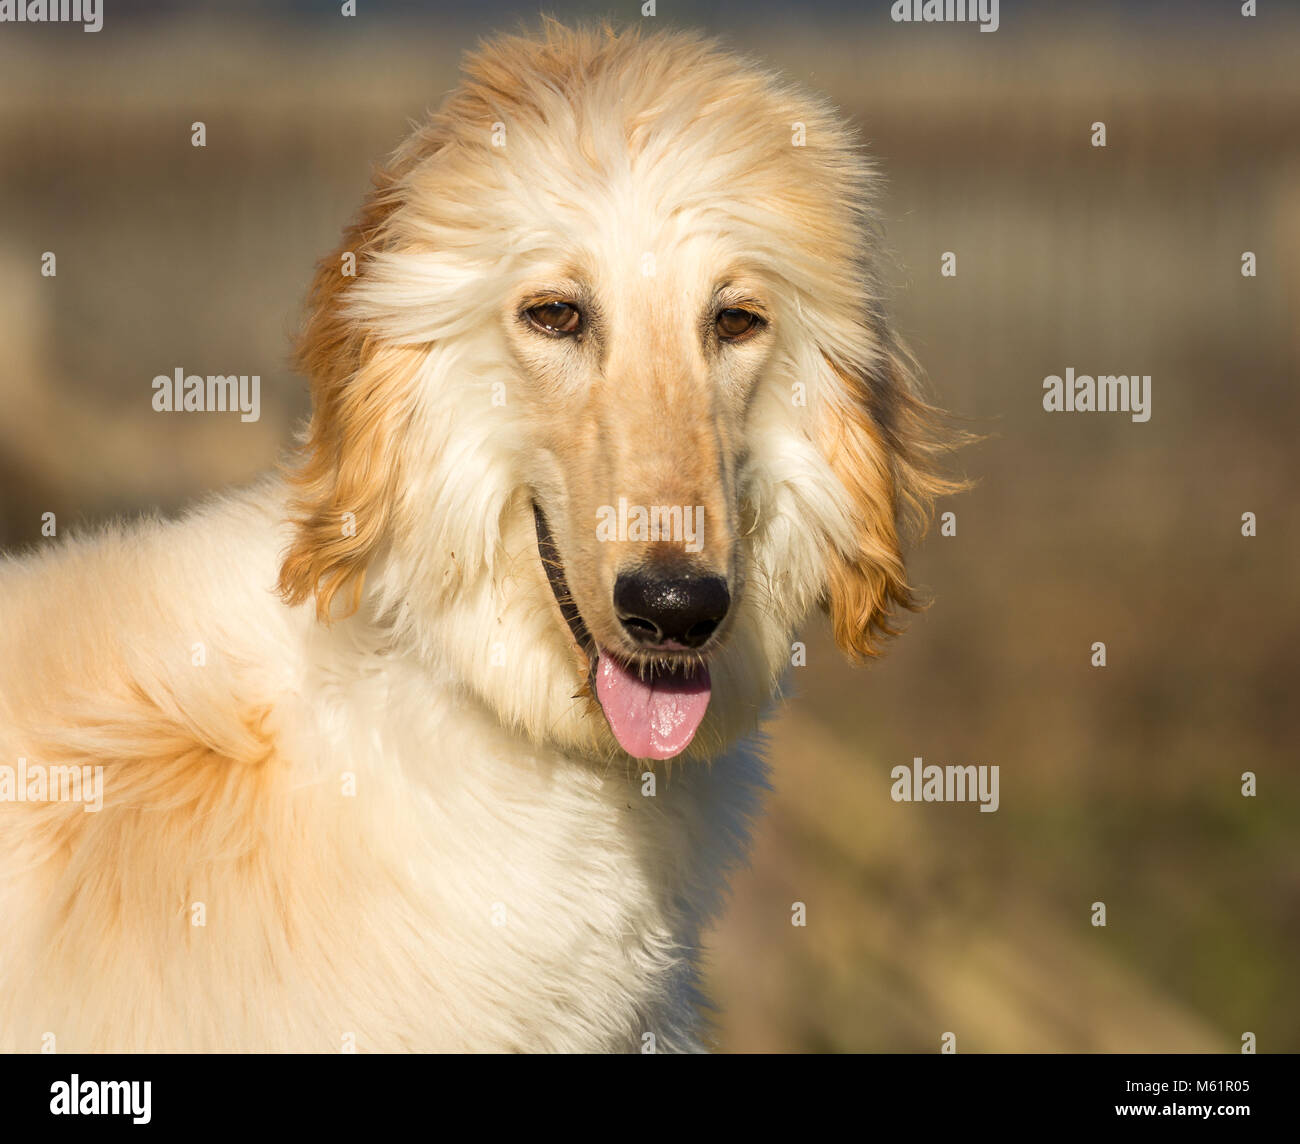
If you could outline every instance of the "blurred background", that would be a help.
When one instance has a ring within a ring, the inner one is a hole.
[[[1261,1051],[1300,1051],[1300,820],[1296,491],[1300,486],[1300,18],[1272,2],[1247,19],[1237,3],[1065,4],[1003,0],[999,29],[891,22],[888,3],[745,3],[658,3],[654,24],[703,27],[832,98],[858,125],[889,178],[884,205],[896,318],[931,376],[934,395],[988,438],[959,458],[977,488],[939,507],[956,513],[956,536],[929,535],[911,565],[935,601],[885,659],[862,671],[844,666],[818,623],[773,730],[774,791],[728,913],[709,940],[719,1048],[738,1051],[936,1051],[948,1031],[961,1051],[1233,1051],[1253,1031]],[[286,364],[310,271],[358,206],[371,168],[454,83],[458,55],[483,34],[537,21],[535,6],[360,1],[355,19],[341,16],[342,3],[106,3],[104,29],[0,24],[0,545],[40,544],[41,513],[56,512],[60,526],[181,504],[270,467],[306,409],[305,383]],[[175,370],[262,375],[262,420],[215,414],[172,419],[151,411],[151,378]],[[1041,381],[1065,371],[1152,375],[1152,418],[1045,414]],[[1001,808],[892,802],[890,769],[920,756],[926,763],[999,765]],[[642,21],[639,2],[547,6],[553,15]],[[207,124],[207,148],[190,146],[193,121]],[[1257,774],[1258,797],[1241,796],[1242,772]],[[943,252],[957,254],[957,277],[940,276]],[[56,252],[57,277],[40,275],[43,252]],[[1241,536],[1242,513],[1256,513],[1258,536]],[[1107,927],[1091,925],[1093,901],[1106,902]],[[1093,122],[1106,123],[1107,147],[1091,146]],[[1258,276],[1242,277],[1244,251],[1257,254]],[[1107,667],[1090,666],[1096,641],[1107,644]],[[791,925],[792,903],[806,903],[807,926]]]

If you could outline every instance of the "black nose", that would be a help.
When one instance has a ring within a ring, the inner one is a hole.
[[[614,590],[615,609],[625,630],[639,644],[649,647],[676,645],[687,648],[696,648],[705,644],[726,615],[730,602],[726,581],[720,577],[711,575],[664,578],[643,572],[618,576]]]

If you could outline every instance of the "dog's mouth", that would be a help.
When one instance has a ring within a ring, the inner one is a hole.
[[[587,680],[619,745],[634,758],[661,760],[677,756],[691,743],[706,713],[711,695],[709,670],[700,656],[659,655],[652,658],[623,656],[600,647],[593,638],[569,589],[563,563],[543,510],[534,502],[533,506],[540,559],[563,618],[588,661]]]

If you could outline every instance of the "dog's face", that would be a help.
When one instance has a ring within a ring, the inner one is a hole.
[[[748,573],[740,477],[747,458],[747,412],[774,347],[769,291],[738,251],[726,251],[726,243],[638,204],[629,180],[624,207],[586,229],[563,266],[539,266],[507,305],[501,319],[530,415],[531,462],[528,473],[541,552],[558,605],[588,662],[591,686],[621,747],[638,758],[668,758],[680,753],[693,738],[710,701],[709,658],[725,643]]]
[[[871,270],[870,172],[830,110],[706,44],[682,35],[621,39],[551,28],[543,41],[501,40],[471,62],[465,84],[396,155],[338,254],[321,265],[300,357],[315,387],[312,432],[297,479],[302,517],[281,581],[291,602],[315,595],[324,616],[337,589],[370,574],[369,615],[392,624],[418,654],[449,669],[506,723],[563,748],[652,759],[712,754],[753,727],[790,659],[795,628],[818,602],[829,607],[838,641],[851,655],[873,654],[891,605],[910,606],[899,545],[900,522],[944,488],[927,466],[936,446],[904,358],[879,312]],[[355,281],[340,270],[350,252],[358,261]]]

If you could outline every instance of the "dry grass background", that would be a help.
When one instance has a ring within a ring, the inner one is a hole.
[[[944,403],[992,436],[961,460],[979,487],[955,501],[957,537],[930,536],[912,565],[936,601],[882,663],[856,673],[840,663],[819,626],[810,633],[809,665],[792,673],[795,700],[772,725],[775,791],[729,913],[710,941],[720,1046],[734,1050],[935,1050],[947,1030],[965,1051],[1234,1051],[1250,1029],[1263,1051],[1300,1050],[1297,726],[1296,446],[1300,349],[1300,23],[1270,20],[1132,28],[1063,15],[1007,22],[1001,31],[845,23],[732,24],[732,41],[827,94],[858,122],[890,178],[885,205],[900,318]],[[373,162],[454,82],[455,58],[482,28],[447,23],[363,24],[343,35],[298,23],[180,19],[113,27],[94,37],[59,28],[0,35],[0,542],[39,543],[40,513],[54,510],[61,524],[182,503],[267,468],[305,410],[304,384],[286,368],[287,343],[312,266],[356,207]],[[263,420],[153,414],[149,380],[175,370],[262,374]],[[1153,375],[1153,419],[1044,415],[1041,379],[1065,369]],[[1000,765],[1002,809],[891,803],[889,769],[912,760]],[[1260,797],[1240,797],[1242,771],[1258,772]],[[206,121],[209,147],[189,146],[189,123]],[[1092,121],[1108,123],[1108,148],[1088,146]],[[1241,251],[1258,252],[1259,277],[1239,275]],[[939,277],[941,252],[958,253],[958,278]],[[1088,666],[1094,640],[1107,642],[1110,667]],[[58,253],[58,278],[38,275],[42,251]],[[1240,537],[1240,514],[1258,513],[1260,536]],[[1092,901],[1107,902],[1108,927],[1089,924]],[[807,902],[808,926],[790,926],[793,901]]]

